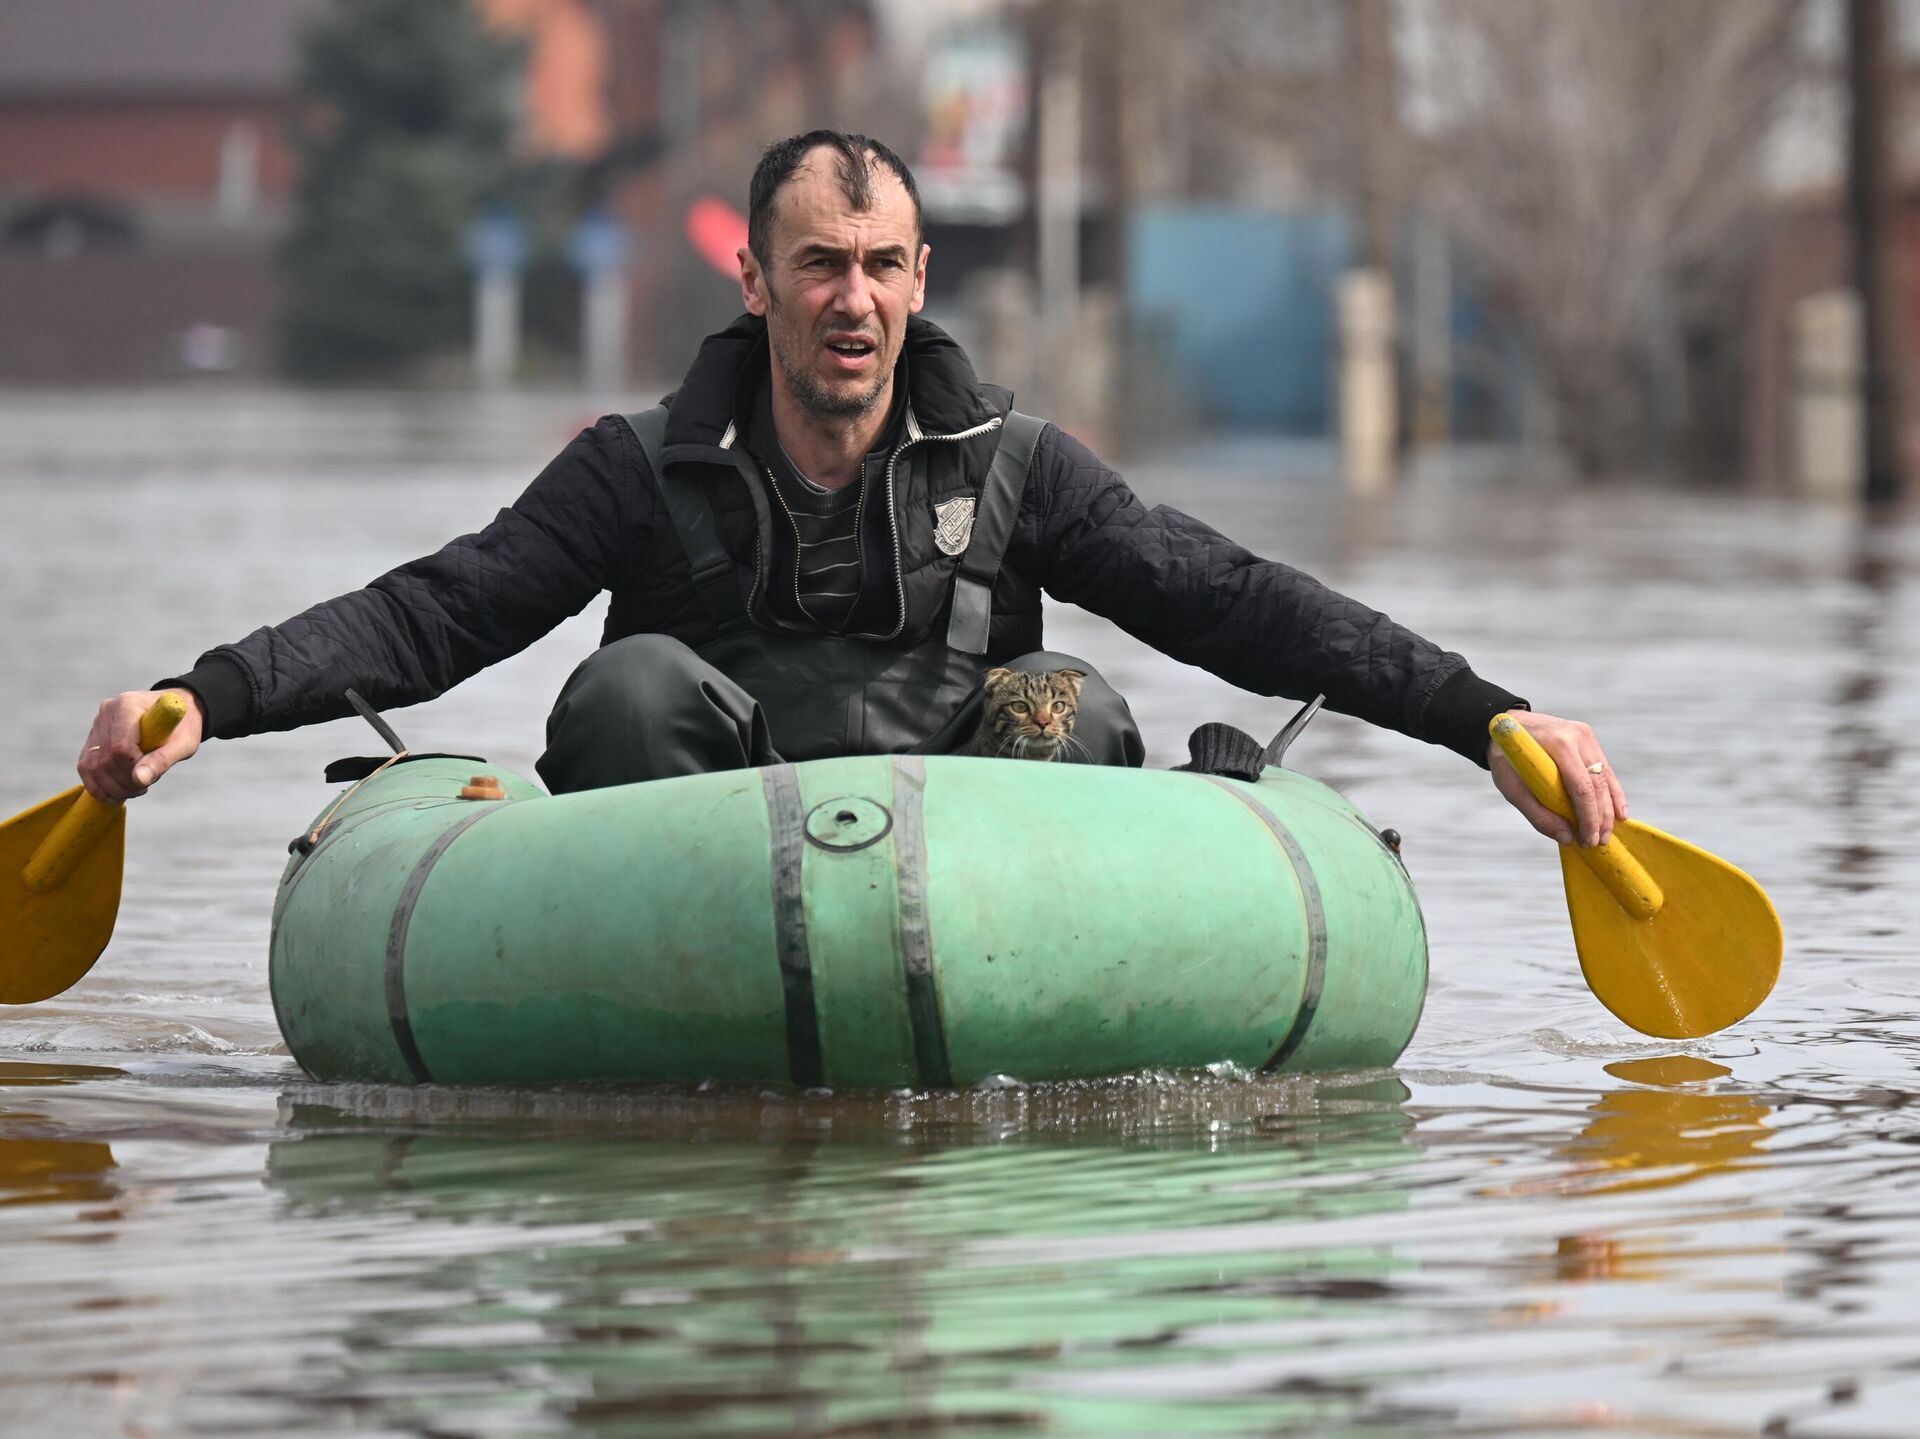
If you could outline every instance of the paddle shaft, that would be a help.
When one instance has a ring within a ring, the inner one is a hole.
[[[1616,835],[1597,847],[1574,847],[1576,852],[1622,908],[1634,919],[1649,919],[1661,909],[1666,899],[1660,886]],[[1537,800],[1569,823],[1575,822],[1575,812],[1556,765],[1544,749],[1510,714],[1497,715],[1490,727],[1492,737]]]
[[[83,790],[23,868],[20,876],[30,892],[46,894],[63,884],[120,813],[120,804],[101,801]],[[142,717],[139,737],[143,754],[163,745],[185,714],[188,700],[178,692],[168,692],[153,704]]]

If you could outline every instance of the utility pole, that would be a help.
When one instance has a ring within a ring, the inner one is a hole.
[[[1042,63],[1037,96],[1038,134],[1038,273],[1041,315],[1054,339],[1068,340],[1076,320],[1080,285],[1079,259],[1082,74],[1082,51],[1077,14],[1056,12],[1057,24],[1050,53]]]
[[[1337,302],[1341,340],[1339,393],[1342,468],[1348,489],[1357,494],[1379,493],[1392,485],[1397,467],[1398,432],[1395,317],[1393,282],[1394,214],[1391,194],[1397,90],[1388,0],[1351,0],[1345,10],[1349,64],[1358,111],[1355,127],[1359,149],[1357,210],[1360,234],[1358,264],[1341,278]]]
[[[1847,0],[1847,68],[1850,96],[1848,139],[1848,198],[1853,279],[1860,306],[1863,500],[1878,506],[1899,501],[1905,492],[1905,467],[1903,463],[1905,332],[1900,283],[1898,201],[1894,192],[1892,138],[1894,72],[1889,54],[1894,33],[1886,0]]]
[[[1397,129],[1398,89],[1389,0],[1348,0],[1346,8],[1349,55],[1357,113],[1355,127],[1360,153],[1357,169],[1360,186],[1361,264],[1370,269],[1391,271],[1394,257],[1395,221],[1395,133]]]

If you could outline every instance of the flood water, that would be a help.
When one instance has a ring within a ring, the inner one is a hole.
[[[1395,1070],[1284,1080],[1204,1072],[942,1094],[396,1089],[312,1084],[281,1048],[266,989],[267,918],[286,843],[322,805],[325,761],[380,749],[360,721],[211,747],[134,808],[118,936],[87,980],[50,1002],[0,1012],[0,1432],[9,1435],[1653,1435],[1910,1436],[1920,1432],[1920,868],[1913,819],[1920,698],[1920,534],[1798,504],[1525,486],[1436,473],[1374,511],[1346,508],[1312,454],[1243,441],[1186,465],[1133,464],[1134,484],[1391,611],[1547,709],[1593,722],[1643,818],[1743,864],[1769,887],[1789,932],[1784,978],[1758,1015],[1708,1040],[1662,1043],[1624,1029],[1582,987],[1553,855],[1458,757],[1333,716],[1317,719],[1290,757],[1401,833],[1431,931],[1433,986],[1419,1034]],[[14,696],[0,771],[0,816],[65,787],[93,705],[486,521],[593,410],[571,401],[186,393],[0,398],[0,666]],[[598,635],[592,610],[523,655],[393,723],[415,748],[472,751],[530,775],[550,697]],[[1131,696],[1159,766],[1208,718],[1269,734],[1290,712],[1160,659],[1097,620],[1055,610],[1051,645],[1087,656]]]

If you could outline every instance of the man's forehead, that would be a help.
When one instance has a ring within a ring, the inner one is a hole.
[[[778,241],[784,249],[817,243],[840,247],[856,243],[872,248],[895,243],[911,250],[917,237],[913,204],[902,183],[884,164],[870,167],[869,208],[855,210],[841,182],[836,157],[816,152],[798,167],[777,194],[775,218]]]

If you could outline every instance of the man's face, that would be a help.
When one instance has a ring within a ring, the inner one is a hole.
[[[834,151],[817,148],[778,192],[769,241],[770,263],[763,268],[748,248],[739,250],[744,296],[748,312],[766,317],[772,351],[787,388],[805,411],[823,417],[852,417],[868,412],[885,396],[905,337],[908,316],[923,309],[928,248],[918,243],[913,204],[900,180],[882,165],[872,169],[872,207],[864,212],[853,211],[838,181]]]

